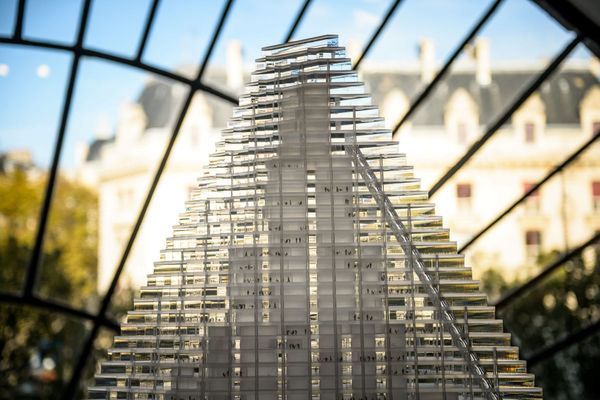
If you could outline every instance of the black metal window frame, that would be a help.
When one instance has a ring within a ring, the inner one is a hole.
[[[62,106],[60,120],[39,217],[34,244],[27,270],[24,287],[21,294],[0,293],[0,302],[17,304],[45,309],[92,322],[92,326],[79,353],[77,363],[62,398],[68,400],[75,398],[84,368],[93,348],[94,342],[101,328],[119,332],[119,324],[106,315],[129,255],[190,106],[194,95],[198,92],[207,93],[233,105],[237,105],[237,98],[201,81],[235,0],[226,0],[195,78],[191,79],[180,74],[144,63],[142,59],[154,22],[160,0],[153,0],[149,8],[135,57],[129,58],[87,48],[83,46],[92,0],[84,0],[79,22],[75,45],[66,45],[47,41],[26,39],[22,37],[26,0],[19,0],[12,36],[0,37],[0,44],[9,44],[64,51],[73,54],[67,81],[67,87]],[[98,312],[94,313],[65,304],[37,296],[34,291],[39,274],[44,240],[58,174],[59,164],[64,142],[66,128],[71,110],[72,97],[81,59],[86,57],[105,60],[128,66],[163,77],[187,86],[188,90],[165,148],[109,287],[102,300]],[[485,132],[445,174],[428,190],[431,197],[459,172],[513,114],[557,69],[579,43],[583,43],[596,53],[600,47],[598,40],[600,29],[595,23],[562,0],[531,0],[577,35],[559,52],[545,69],[531,81],[485,130]],[[394,126],[393,133],[395,138],[402,125],[408,121],[446,75],[462,52],[474,39],[495,13],[504,0],[495,0],[481,16],[458,44],[432,80],[411,102],[407,111]],[[600,137],[600,129],[587,141],[501,213],[458,250],[464,251],[554,176],[572,163]],[[550,273],[582,253],[587,247],[600,243],[600,233],[596,233],[587,241],[544,268],[541,273],[526,283],[502,297],[495,305],[499,310],[504,308],[536,285]],[[585,339],[600,330],[600,320],[553,343],[535,353],[527,359],[530,365],[538,363],[566,348]],[[353,66],[357,70],[401,4],[403,0],[392,0],[387,11],[369,39]],[[287,42],[292,39],[313,1],[304,0],[283,41]]]

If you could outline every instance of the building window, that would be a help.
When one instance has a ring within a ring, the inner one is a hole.
[[[525,202],[525,206],[527,211],[540,211],[541,207],[541,198],[539,190],[536,190],[528,196]],[[531,182],[523,182],[523,193],[527,192],[536,184]]]
[[[592,200],[593,210],[596,211],[600,211],[600,181],[595,181],[593,182],[592,183]]]
[[[525,142],[527,143],[531,143],[535,142],[535,124],[532,122],[526,122],[524,125],[525,138]]]
[[[456,187],[456,194],[457,198],[458,208],[463,209],[470,208],[471,204],[472,192],[472,188],[470,183],[459,183]]]
[[[529,262],[534,261],[539,257],[541,249],[542,235],[539,230],[528,230],[525,234],[526,254]]]

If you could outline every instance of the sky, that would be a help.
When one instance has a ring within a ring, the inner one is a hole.
[[[71,53],[4,44],[0,44],[0,152],[15,148],[31,150],[35,162],[42,167],[48,167],[58,127],[71,60]],[[442,63],[480,15],[490,6],[492,0],[404,0],[366,59],[367,63],[405,64],[418,61],[418,43],[425,36],[434,42],[437,62]],[[111,133],[123,104],[136,100],[150,75],[142,71],[107,61],[84,57],[81,61],[61,159],[61,168],[68,170],[74,167],[76,143],[92,141],[98,131]],[[146,63],[173,71],[183,65],[198,65],[204,55],[225,0],[164,0],[159,7],[143,58]],[[553,57],[573,36],[529,0],[506,0],[480,34],[490,39],[492,64],[540,63]],[[260,53],[260,48],[283,40],[303,0],[238,0],[234,4],[209,63],[209,71],[224,66],[226,42],[240,40],[244,50],[244,60],[249,66]],[[361,50],[391,4],[391,0],[314,0],[297,30],[296,38],[332,33],[339,34],[341,43]],[[94,0],[83,46],[127,57],[135,55],[151,0]],[[66,44],[74,44],[82,0],[27,0],[23,37]],[[17,0],[0,0],[0,36],[10,36],[13,31]],[[590,55],[581,45],[570,58],[587,59]]]

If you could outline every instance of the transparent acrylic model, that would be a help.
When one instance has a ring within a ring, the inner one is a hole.
[[[334,34],[264,48],[255,73],[212,157],[153,270],[109,351],[109,360],[103,363],[88,396],[93,399],[265,399],[538,399],[543,396],[502,326],[457,249],[412,172],[363,87]]]

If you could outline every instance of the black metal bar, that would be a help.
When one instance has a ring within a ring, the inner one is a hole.
[[[308,7],[312,1],[313,0],[305,0],[301,8],[287,34],[284,40],[285,43],[289,42],[292,38],[296,31],[308,8]]]
[[[530,368],[572,345],[580,342],[600,331],[600,320],[597,321],[580,330],[561,339],[526,358],[527,363]]]
[[[43,253],[43,246],[49,214],[51,209],[53,195],[57,179],[60,160],[66,128],[70,112],[73,93],[79,65],[80,57],[79,53],[74,53],[70,69],[69,79],[65,96],[60,120],[60,124],[57,136],[52,160],[47,179],[45,193],[40,213],[35,240],[30,261],[28,267],[24,290],[24,296],[27,297],[31,296],[37,279],[39,269],[41,265]],[[84,5],[81,17],[77,42],[76,47],[81,47],[87,23],[90,5],[90,0],[87,0]]]
[[[524,194],[486,226],[476,234],[457,251],[461,253],[471,246],[476,241],[517,207],[522,203],[533,193],[540,189],[551,178],[573,162],[599,138],[600,138],[600,129],[594,135],[566,159],[562,163],[557,166],[541,180],[530,188]]]
[[[96,320],[98,316],[81,309],[74,308],[66,304],[62,304],[49,299],[42,299],[36,296],[25,297],[7,293],[0,293],[0,303],[5,303],[14,304],[20,306],[29,306],[60,313],[70,316],[87,320]],[[98,321],[103,326],[113,331],[118,332],[120,328],[119,324],[115,321],[106,317],[100,317]]]
[[[160,0],[154,0],[149,11],[145,24],[144,30],[138,46],[138,51],[137,49],[135,60],[139,62],[143,55],[155,17],[158,6],[159,6]]]
[[[132,230],[130,237],[124,250],[110,285],[102,301],[99,314],[107,311],[111,300],[117,286],[118,281],[123,270],[144,218],[160,179],[163,173],[176,140],[180,131],[187,112],[191,104],[195,91],[190,89],[182,108],[177,121],[158,167],[148,191],[147,195],[140,210],[135,224]]]
[[[129,59],[108,53],[84,48],[77,48],[70,46],[49,42],[34,40],[26,40],[24,39],[16,40],[12,38],[4,38],[0,37],[0,43],[20,45],[60,50],[72,52],[81,55],[110,61],[125,65],[131,66],[187,85],[193,89],[205,92],[215,96],[234,105],[238,105],[238,100],[233,96],[225,93],[211,86],[163,69],[159,68],[134,60]]]
[[[456,164],[451,167],[433,186],[428,193],[430,198],[449,180],[463,167],[506,122],[510,119],[512,115],[541,85],[558,67],[562,62],[571,52],[581,40],[581,36],[577,36],[568,43],[568,44],[554,59],[546,69],[540,74],[535,79],[517,98],[485,132],[482,137],[471,146]]]
[[[600,241],[600,231],[584,243],[564,254],[558,259],[547,266],[537,275],[521,286],[512,290],[501,298],[494,305],[498,311],[506,307],[545,278],[556,269],[583,252],[586,248],[595,243]]]
[[[496,0],[488,9],[462,41],[455,49],[444,65],[429,84],[425,88],[411,103],[410,107],[393,129],[394,138],[402,125],[410,118],[441,80],[461,53],[464,48],[468,45],[492,16],[503,0]]]
[[[403,0],[395,0],[388,10],[386,14],[382,20],[380,24],[372,36],[361,54],[353,66],[353,69],[357,69],[370,50],[373,45],[387,24],[402,1]]]
[[[92,328],[88,334],[80,352],[76,365],[73,369],[71,377],[63,393],[62,398],[64,400],[75,400],[77,395],[79,383],[83,372],[86,366],[87,360],[93,348],[95,339],[100,329],[100,324],[96,322],[99,320],[95,320]]]
[[[203,75],[211,56],[214,49],[216,43],[219,37],[230,10],[234,0],[228,0],[225,5],[222,11],[220,18],[216,27],[213,33],[209,46],[206,51],[205,55],[200,67],[197,80],[200,81]]]
[[[117,267],[110,285],[102,301],[98,313],[98,317],[105,315],[111,302],[112,297],[116,291],[117,285],[146,213],[163,172],[165,168],[174,145],[192,101],[195,91],[190,88],[162,158],[153,179],[144,202],[140,210],[135,224]],[[83,371],[86,365],[87,360],[93,348],[95,339],[101,326],[94,320],[94,324],[85,342],[79,355],[77,363],[62,399],[69,400],[74,399],[77,393],[78,385]]]
[[[25,6],[25,0],[19,0],[16,17],[14,29],[13,33],[13,37],[19,40],[22,36],[24,22]]]

